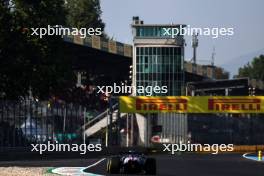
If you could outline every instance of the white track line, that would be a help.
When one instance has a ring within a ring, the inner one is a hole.
[[[246,153],[242,155],[243,157],[249,160],[251,160],[259,162],[264,162],[263,160],[259,161],[260,160],[250,157],[246,156],[249,154],[253,154],[251,153]],[[257,156],[255,157],[257,158]]]
[[[101,159],[95,163],[86,167],[86,169],[93,167],[97,165],[106,159],[107,158],[103,158]]]
[[[97,165],[104,161],[106,158],[103,158],[101,159],[93,164],[92,164],[81,170],[81,173],[82,171],[85,175],[85,173],[88,174],[86,173],[88,172],[84,172],[85,169],[88,169]],[[91,173],[88,173],[89,174],[92,176],[93,175],[102,176],[100,175],[95,174]]]
[[[86,167],[62,167],[56,168],[52,170],[52,173],[55,173],[61,175],[76,176],[82,174],[80,175],[93,176],[103,176],[101,175],[92,173],[84,172],[85,169],[88,169],[93,167],[99,164],[105,160],[107,158],[103,158],[94,163]],[[65,171],[67,172],[68,169],[68,173],[64,173],[66,172]]]
[[[246,154],[247,155],[251,153],[246,153],[242,155],[244,158],[247,158]]]

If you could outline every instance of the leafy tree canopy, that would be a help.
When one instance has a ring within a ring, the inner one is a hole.
[[[48,25],[61,24],[65,23],[64,15],[65,13],[63,0],[51,0],[47,1],[41,0],[13,0],[11,6],[0,5],[0,23],[1,27],[0,36],[0,46],[1,50],[0,55],[0,80],[1,82],[0,91],[3,97],[10,99],[26,96],[28,93],[29,88],[31,88],[34,96],[45,99],[55,93],[63,90],[73,78],[70,63],[67,58],[63,55],[63,42],[61,37],[51,36],[46,36],[41,39],[37,36],[32,36],[29,28],[46,27]]]
[[[91,28],[89,27],[96,28],[101,28],[103,32],[104,30],[105,25],[103,22],[101,18],[101,13],[102,13],[99,0],[67,0],[66,7],[68,12],[67,19],[67,26],[71,27],[84,28]]]
[[[259,80],[264,81],[264,55],[260,55],[259,57],[255,57],[252,61],[251,63],[247,63],[247,64],[240,68],[239,68],[238,72],[238,76],[236,77],[248,77],[252,79],[256,79]]]
[[[97,0],[11,0],[8,6],[7,1],[0,0],[0,88],[0,97],[4,97],[10,99],[15,99],[28,95],[28,90],[31,89],[34,96],[38,97],[41,99],[46,99],[54,95],[63,95],[73,89],[75,83],[75,79],[72,67],[72,62],[64,43],[60,36],[44,36],[42,39],[35,35],[31,35],[31,28],[47,27],[49,25],[62,25],[68,27],[92,27],[96,28],[100,27],[104,30],[104,24],[100,17],[101,13],[99,1]]]

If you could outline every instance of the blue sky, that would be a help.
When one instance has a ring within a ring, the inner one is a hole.
[[[234,28],[234,36],[222,36],[217,39],[214,39],[210,36],[199,36],[198,60],[210,60],[212,53],[213,47],[215,47],[216,53],[216,59],[215,63],[220,66],[225,65],[237,58],[260,50],[264,50],[264,15],[263,11],[264,5],[264,0],[101,0],[102,16],[103,20],[106,24],[106,31],[108,35],[118,41],[132,44],[132,35],[130,26],[133,16],[139,16],[145,23],[156,24],[167,24],[172,22],[175,24],[188,24],[194,27],[226,27],[226,28],[230,27]],[[185,55],[186,61],[192,57],[191,42],[191,37],[186,37],[187,46],[185,50]],[[240,60],[235,67],[242,64]],[[203,63],[207,64],[210,62],[205,62]]]

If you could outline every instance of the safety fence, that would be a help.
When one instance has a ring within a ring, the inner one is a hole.
[[[84,117],[83,115],[84,109],[82,106],[69,103],[69,104],[54,103],[44,102],[40,102],[27,100],[19,101],[10,101],[0,100],[0,148],[11,147],[26,147],[33,143],[44,143],[48,141],[56,142],[73,143],[78,143],[82,141],[81,135],[77,132],[80,127],[84,124]]]

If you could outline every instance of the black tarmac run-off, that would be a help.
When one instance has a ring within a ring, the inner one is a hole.
[[[208,154],[183,154],[179,155],[153,155],[157,160],[157,175],[166,176],[227,176],[264,176],[264,162],[258,162],[249,160],[242,157],[242,154],[220,154],[216,155]],[[101,158],[97,158],[95,159],[63,159],[51,160],[17,161],[1,161],[0,165],[5,167],[9,166],[38,167],[85,167],[90,165],[94,163]],[[97,165],[88,169],[88,172],[98,174],[106,175],[106,160]]]

